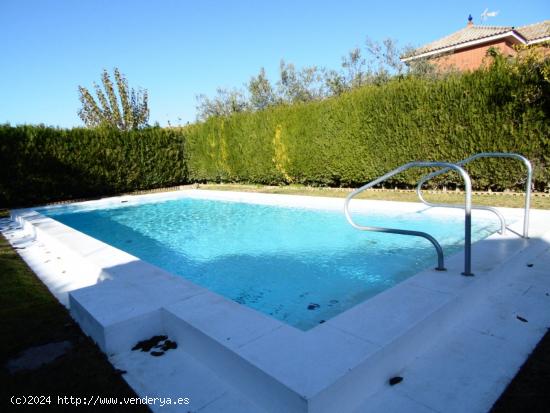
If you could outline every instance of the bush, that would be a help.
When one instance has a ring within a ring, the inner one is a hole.
[[[73,198],[103,196],[128,191],[179,184],[186,181],[186,167],[183,135],[170,129],[152,128],[137,131],[123,132],[113,129],[89,129],[77,128],[68,130],[38,126],[18,126],[0,125],[0,166],[1,170],[0,191],[0,206],[19,206]]]
[[[535,185],[538,190],[547,190],[550,182],[550,125],[549,120],[550,90],[543,73],[548,70],[549,60],[536,64],[530,62],[510,63],[497,56],[493,65],[486,69],[464,74],[451,74],[439,79],[430,79],[411,76],[398,78],[381,85],[369,85],[325,101],[276,107],[254,113],[242,113],[227,117],[210,118],[202,124],[193,125],[185,129],[189,179],[193,181],[244,182],[271,184],[299,183],[308,185],[359,186],[405,163],[415,160],[434,160],[457,161],[478,152],[517,152],[529,158],[535,166]],[[478,160],[468,166],[476,189],[519,189],[524,179],[524,169],[516,160]],[[387,186],[412,187],[422,172],[417,170],[393,177]],[[460,178],[449,174],[438,181],[449,185],[460,184]]]

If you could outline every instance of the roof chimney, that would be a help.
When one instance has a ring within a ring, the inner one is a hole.
[[[473,23],[473,19],[471,13],[468,18],[467,28],[468,27],[475,25]]]

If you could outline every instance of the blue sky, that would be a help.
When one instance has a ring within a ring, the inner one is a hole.
[[[375,40],[393,38],[401,45],[411,44],[417,46],[444,36],[465,26],[468,13],[472,14],[475,23],[480,23],[480,15],[485,8],[499,11],[497,16],[489,19],[485,24],[519,26],[550,18],[549,0],[499,1],[382,1],[374,2],[354,0],[325,1],[295,0],[262,1],[112,0],[0,0],[0,122],[43,124],[66,127],[83,125],[77,115],[79,107],[77,85],[91,88],[93,82],[98,81],[103,68],[119,67],[133,87],[140,86],[149,90],[151,112],[150,123],[157,121],[161,124],[193,121],[195,117],[196,95],[203,93],[212,97],[217,87],[240,87],[263,66],[272,80],[277,78],[281,58],[298,66],[315,65],[338,68],[343,55],[351,48],[362,45],[367,36]]]

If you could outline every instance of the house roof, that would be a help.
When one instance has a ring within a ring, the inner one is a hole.
[[[423,56],[427,56],[437,54],[441,52],[463,48],[501,38],[508,37],[513,38],[515,43],[527,44],[541,42],[539,41],[550,40],[550,19],[542,22],[516,28],[512,26],[492,26],[468,24],[465,28],[414,50],[408,55],[403,57],[404,61]]]
[[[550,19],[545,21],[541,22],[516,28],[515,30],[519,33],[529,42],[540,40],[546,38],[550,38]]]

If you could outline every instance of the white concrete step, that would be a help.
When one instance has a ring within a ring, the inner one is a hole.
[[[127,372],[122,376],[141,398],[145,397],[160,398],[153,404],[148,404],[152,411],[166,413],[174,412],[199,413],[263,413],[262,409],[248,400],[226,383],[220,380],[214,373],[181,349],[169,350],[162,356],[156,358],[147,352],[137,351],[130,351],[111,356],[110,360],[116,368]],[[188,398],[188,404],[184,404],[184,398]],[[173,403],[168,405],[168,399]],[[181,404],[175,404],[180,399]]]
[[[495,269],[504,277],[513,273],[513,278],[497,288],[492,289],[484,305],[465,315],[464,319],[454,327],[451,333],[438,340],[430,349],[419,356],[398,374],[404,378],[402,382],[393,386],[387,385],[379,392],[367,400],[357,409],[356,413],[384,411],[384,413],[399,412],[439,412],[444,413],[461,412],[484,413],[488,411],[515,375],[527,357],[550,327],[550,251],[547,244],[541,243],[535,251],[519,253],[513,261]],[[528,321],[521,321],[518,316]]]

